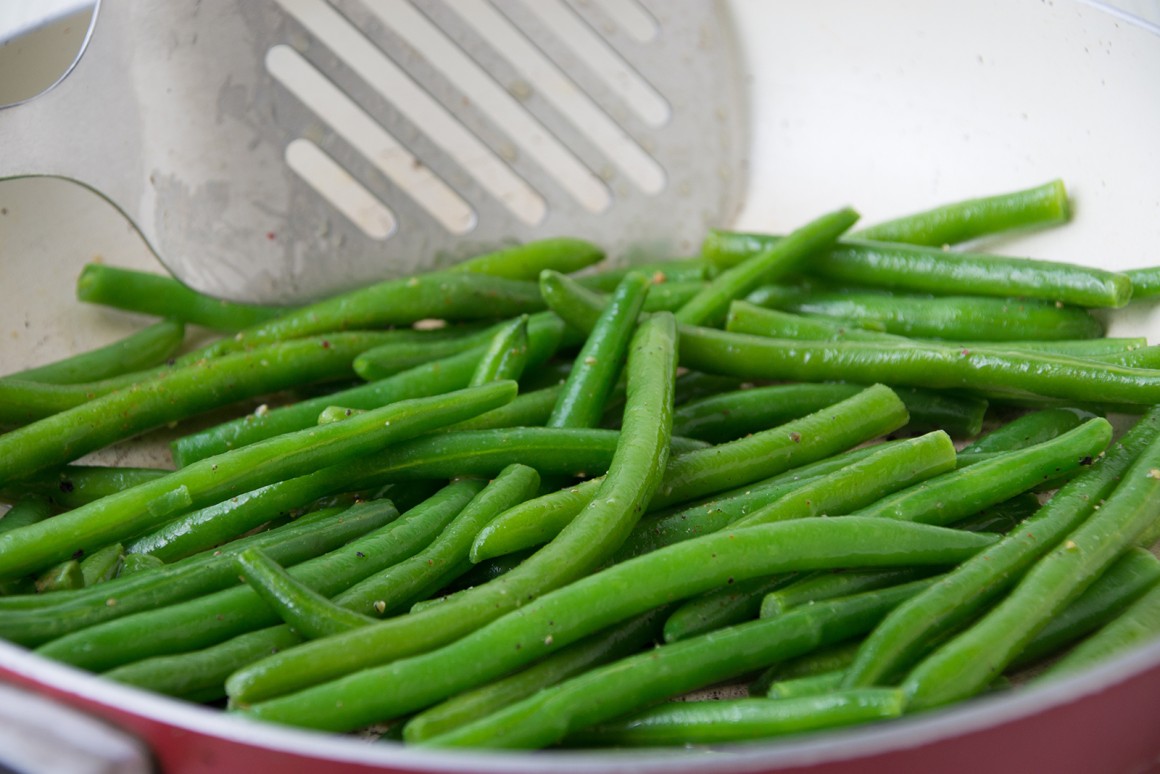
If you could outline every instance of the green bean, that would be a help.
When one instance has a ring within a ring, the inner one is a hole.
[[[764,618],[783,614],[798,606],[917,580],[929,576],[932,572],[924,568],[899,568],[893,569],[820,573],[799,579],[792,583],[770,592],[761,600],[759,615]]]
[[[681,365],[697,370],[749,379],[801,381],[847,380],[862,383],[881,383],[930,388],[962,388],[1038,395],[1083,402],[1151,405],[1160,400],[1160,371],[1118,367],[1075,358],[1037,353],[1012,353],[999,350],[973,351],[928,344],[899,347],[863,342],[828,342],[823,344],[747,336],[691,326],[681,326]]]
[[[923,437],[895,444],[805,484],[766,504],[732,523],[730,529],[741,529],[764,523],[823,515],[839,516],[870,504],[889,494],[954,468],[955,449],[946,433],[936,432]],[[665,642],[684,639],[716,628],[756,617],[767,594],[787,584],[783,578],[759,578],[713,591],[685,602],[666,620],[664,630]]]
[[[35,646],[91,626],[206,595],[237,584],[237,575],[233,568],[233,555],[249,547],[258,547],[283,564],[295,564],[335,549],[393,521],[399,515],[390,501],[372,501],[307,524],[293,524],[236,541],[218,551],[196,556],[161,567],[150,573],[115,579],[99,586],[59,595],[50,600],[35,597],[9,598],[0,621],[0,631],[6,639],[27,646]]]
[[[683,283],[692,282],[702,282],[711,278],[713,268],[709,262],[701,258],[680,258],[636,263],[613,269],[606,269],[593,273],[578,275],[574,278],[588,289],[599,292],[611,292],[628,272],[638,272],[647,276],[653,285],[660,285],[671,282]]]
[[[89,670],[101,671],[155,656],[186,652],[217,644],[238,635],[280,623],[278,616],[249,586],[237,586],[173,605],[143,612],[97,625],[48,642],[37,649],[40,654]],[[431,539],[482,485],[478,482],[464,480],[448,486],[412,512],[342,547],[300,563],[289,570],[295,578],[324,596],[332,596],[354,583],[410,555]]]
[[[488,343],[469,381],[469,386],[475,386],[502,379],[518,381],[527,364],[528,354],[528,315],[522,315],[512,322],[498,330]]]
[[[45,495],[31,494],[21,498],[16,502],[0,518],[0,532],[5,532],[42,521],[53,515],[54,511],[51,501]]]
[[[920,521],[924,523],[946,525],[967,517],[986,507],[1009,499],[1039,484],[1080,469],[1101,453],[1112,439],[1111,423],[1102,418],[1094,418],[1056,438],[1028,448],[1000,454],[992,458],[932,478],[856,511],[856,515]]]
[[[407,721],[402,732],[407,743],[416,743],[461,726],[593,667],[616,660],[642,650],[653,642],[664,610],[660,608],[576,642],[514,674],[454,696],[419,713]]]
[[[379,381],[281,407],[261,411],[176,440],[170,447],[176,466],[181,467],[210,456],[289,432],[315,426],[320,412],[329,406],[338,405],[349,408],[372,409],[397,401],[436,395],[467,386],[483,354],[481,347],[448,358],[434,361]],[[539,364],[550,357],[561,343],[565,327],[561,321],[545,322],[539,334],[529,331],[529,366]]]
[[[245,328],[232,338],[221,341],[207,349],[208,354],[217,355],[250,345],[318,335],[325,332],[407,325],[426,319],[456,321],[507,318],[544,309],[536,283],[470,272],[435,272],[369,285],[291,310],[269,321]]]
[[[799,656],[781,661],[767,668],[749,683],[748,690],[750,695],[767,693],[775,682],[788,682],[802,678],[813,677],[825,674],[842,673],[852,662],[862,639],[856,637],[829,646],[817,649]]]
[[[910,668],[916,655],[930,642],[966,621],[1018,579],[1022,573],[1088,517],[1094,506],[1108,496],[1135,458],[1160,431],[1160,415],[1141,419],[1127,435],[1113,443],[1107,452],[1084,473],[1065,484],[1035,516],[996,545],[963,565],[930,590],[901,606],[867,639],[847,679],[847,687],[872,685],[894,673]]]
[[[1061,612],[1044,625],[1011,662],[1007,671],[1015,671],[1061,651],[1067,646],[1111,621],[1125,609],[1160,582],[1160,559],[1144,549],[1132,548],[1120,555],[1112,565]]]
[[[795,466],[822,459],[900,427],[906,420],[905,407],[893,392],[883,387],[878,386],[861,390],[858,394],[794,421],[724,444],[674,457],[665,472],[661,486],[649,507],[657,509],[756,481],[785,471]],[[472,556],[474,561],[543,543],[563,528],[589,501],[598,483],[587,482],[541,497],[509,511],[483,529],[473,545]]]
[[[731,301],[750,292],[760,283],[772,281],[798,270],[809,258],[831,246],[836,239],[857,221],[858,213],[848,207],[822,216],[799,228],[755,255],[722,272],[675,313],[678,322],[689,324],[713,323],[724,316]]]
[[[79,561],[73,559],[58,564],[43,572],[35,581],[35,586],[38,593],[43,594],[54,592],[69,591],[81,589],[85,586],[84,576]]]
[[[643,708],[656,701],[744,674],[766,665],[863,632],[892,607],[918,590],[922,582],[812,606],[778,618],[754,621],[668,645],[587,672],[468,725],[425,741],[427,746],[540,747],[564,739],[569,733]]]
[[[211,297],[186,286],[169,276],[110,266],[100,263],[89,263],[84,266],[77,280],[76,295],[79,300],[123,310],[174,319],[220,331],[234,332],[269,320],[288,310],[283,308],[244,303]]]
[[[1160,368],[1160,346],[1144,346],[1128,351],[1091,355],[1092,359],[1112,364],[1130,367],[1151,369]]]
[[[714,443],[719,443],[735,439],[750,432],[756,427],[776,426],[834,404],[861,391],[861,386],[836,384],[782,384],[723,392],[688,402],[678,407],[674,413],[674,432]]]
[[[110,580],[116,575],[121,562],[124,551],[123,546],[119,543],[114,543],[91,553],[81,560],[80,565],[84,580],[83,585],[87,587]]]
[[[824,340],[854,340],[903,343],[911,343],[911,338],[863,326],[874,326],[873,320],[836,319],[817,315],[802,315],[762,306],[743,300],[736,300],[731,305],[725,328],[729,332],[754,334],[774,338],[790,338]],[[1010,351],[1030,350],[1078,357],[1123,356],[1148,344],[1145,337],[1104,338],[1011,340],[1001,342],[955,341],[955,345],[966,349],[999,348]]]
[[[235,564],[244,582],[288,625],[305,638],[314,639],[365,625],[375,619],[331,603],[327,598],[294,579],[287,571],[260,549],[250,548],[236,554]]]
[[[1133,288],[1132,300],[1150,300],[1160,294],[1160,266],[1150,266],[1128,269],[1123,272],[1129,277]]]
[[[531,497],[539,486],[540,477],[534,469],[523,464],[515,463],[504,468],[427,547],[413,556],[362,581],[335,597],[336,604],[368,616],[391,615],[405,611],[414,602],[432,594],[465,569],[472,540],[479,530],[504,510]]]
[[[684,701],[670,702],[618,720],[605,722],[569,735],[567,740],[569,744],[612,746],[712,745],[729,742],[748,741],[853,725],[899,717],[903,709],[903,696],[897,689],[860,689],[789,698],[753,698],[717,701]]]
[[[629,272],[617,286],[574,361],[556,405],[546,424],[550,427],[594,427],[599,423],[606,403],[620,374],[637,320],[649,291],[649,282],[643,274]],[[546,272],[540,277],[541,287],[552,284],[557,274]],[[554,293],[542,291],[550,307]]]
[[[566,237],[557,237],[538,240],[493,251],[458,262],[444,269],[447,273],[464,273],[488,275],[518,280],[536,280],[540,273],[546,269],[569,273],[580,270],[604,260],[604,252],[599,246],[581,239]]]
[[[64,559],[85,548],[97,547],[156,528],[164,520],[153,512],[161,496],[187,486],[192,507],[201,507],[279,480],[340,463],[386,445],[477,414],[510,400],[515,394],[515,383],[508,381],[471,388],[437,397],[400,402],[349,420],[272,439],[195,463],[172,473],[37,524],[0,534],[0,577],[13,577]]]
[[[1099,510],[1041,559],[1028,572],[1008,596],[979,621],[914,667],[902,683],[910,705],[916,708],[935,706],[979,691],[1005,666],[1048,620],[1085,589],[1155,519],[1154,504],[1160,485],[1160,441],[1153,440],[1134,462]],[[1147,415],[1151,420],[1160,414],[1154,410]]]
[[[177,352],[184,340],[184,324],[174,320],[164,320],[139,330],[111,344],[68,357],[55,362],[9,374],[3,377],[35,382],[58,384],[72,384],[99,380],[131,373],[162,364]]]
[[[850,331],[854,324],[876,327],[887,333],[904,337],[952,340],[974,340],[990,348],[1018,340],[1064,340],[1097,338],[1104,334],[1104,323],[1081,307],[1040,300],[1017,298],[993,298],[961,294],[930,297],[926,296],[868,291],[818,292],[780,286],[762,286],[747,297],[748,302],[808,316],[813,315],[847,322],[846,340],[880,340]]]
[[[250,663],[298,644],[303,638],[284,624],[246,633],[205,649],[169,656],[155,656],[114,668],[101,674],[106,679],[193,702],[207,702],[216,701],[225,697],[224,682],[230,671],[238,666]]]
[[[69,509],[81,506],[131,487],[168,475],[172,471],[161,468],[125,467],[70,464],[35,476],[12,485],[13,489],[26,493],[45,497],[60,508]]]
[[[965,530],[1006,534],[1035,513],[1041,505],[1039,498],[1034,492],[1024,492],[1008,500],[983,509],[971,516],[953,523],[954,527]]]
[[[130,553],[123,556],[120,567],[117,574],[117,578],[127,577],[139,573],[158,569],[165,566],[165,562],[159,558],[155,556],[147,554],[134,554]]]
[[[1153,639],[1160,633],[1160,585],[1154,583],[1149,591],[1140,597],[1113,619],[1058,660],[1044,673],[1043,677],[1052,678],[1076,672],[1107,660]]]
[[[827,695],[841,690],[841,683],[845,674],[841,669],[833,671],[785,680],[776,681],[770,685],[767,691],[767,696],[772,699],[798,698],[808,696]]]
[[[965,242],[981,237],[1009,231],[1065,223],[1070,217],[1070,206],[1065,185],[1057,179],[1032,188],[959,201],[877,224],[861,230],[855,235],[861,238],[892,242],[900,242],[938,247]]]
[[[507,427],[532,426],[544,426],[556,403],[563,388],[562,383],[530,391],[523,391],[510,403],[449,427],[447,431],[497,429]]]
[[[356,353],[373,343],[373,334],[354,333],[294,341],[198,362],[192,365],[168,370],[165,375],[98,397],[0,436],[0,484],[24,478],[158,426],[250,397],[291,387],[351,375],[350,363]]]
[[[1059,408],[1035,411],[1021,415],[1002,425],[962,448],[960,452],[965,454],[1001,452],[1027,448],[1052,439],[1079,426],[1084,419],[1077,410]]]

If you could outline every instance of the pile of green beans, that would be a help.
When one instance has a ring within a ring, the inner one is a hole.
[[[398,743],[429,747],[716,746],[879,722],[1080,669],[1160,635],[1160,561],[1149,550],[1160,537],[1160,370],[1146,338],[1107,338],[1109,311],[1155,296],[1160,267],[1119,272],[957,249],[960,242],[1067,223],[1068,193],[1059,182],[960,202],[854,230],[859,213],[838,208],[786,234],[710,230],[698,255],[614,265],[592,241],[566,237],[513,246],[412,277],[396,278],[290,309],[218,300],[161,276],[90,263],[78,277],[77,295],[95,315],[133,313],[147,321],[136,334],[95,350],[0,376],[0,569],[0,637],[106,679],[194,702],[214,702],[236,717],[341,733],[391,726]],[[169,434],[172,465],[154,468],[109,467],[93,456],[161,430]],[[735,689],[730,700],[676,701],[723,682]],[[219,333],[205,345],[186,339],[187,325]]]

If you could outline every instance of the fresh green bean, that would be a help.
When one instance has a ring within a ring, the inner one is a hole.
[[[568,237],[557,237],[538,240],[497,250],[460,261],[444,269],[447,273],[463,273],[489,275],[517,280],[535,280],[543,270],[553,270],[565,273],[577,271],[602,261],[605,253],[599,246],[584,240]]]
[[[799,465],[819,460],[896,429],[906,423],[905,407],[893,392],[880,385],[860,391],[854,396],[791,422],[724,444],[674,457],[665,472],[661,486],[648,507],[658,509],[766,478]],[[552,537],[586,506],[599,483],[590,481],[533,500],[502,515],[482,530],[473,545],[472,557],[475,561],[539,544]]]
[[[123,310],[174,319],[220,331],[234,332],[273,319],[288,310],[279,307],[250,304],[215,298],[190,288],[169,276],[110,266],[100,263],[89,263],[84,266],[77,280],[76,295],[79,300]]]
[[[454,696],[408,719],[403,731],[404,740],[409,743],[416,743],[461,726],[531,695],[541,689],[558,683],[595,666],[613,661],[642,650],[653,642],[665,609],[660,608],[576,642],[514,674]]]
[[[574,361],[556,405],[546,424],[550,427],[593,427],[598,425],[608,398],[621,372],[631,338],[650,287],[648,279],[642,274],[630,271],[617,286]],[[555,275],[546,271],[540,278],[541,285],[552,282]],[[550,307],[553,294],[549,292],[544,294]]]
[[[347,461],[389,444],[477,414],[512,400],[517,387],[509,380],[467,389],[436,397],[399,402],[340,423],[323,426],[272,439],[195,463],[172,473],[37,524],[0,534],[0,577],[14,577],[74,555],[75,551],[96,548],[155,528],[165,521],[154,512],[162,498],[178,489],[187,489],[191,507],[201,507],[279,480]]]
[[[627,368],[628,396],[616,451],[591,506],[545,546],[509,572],[458,597],[416,613],[396,617],[350,633],[307,644],[233,674],[227,686],[232,700],[249,702],[336,677],[369,665],[434,648],[452,641],[540,595],[571,582],[600,565],[622,543],[658,487],[669,455],[673,380],[675,372],[675,326],[671,314],[661,313],[639,325],[629,352]],[[349,637],[356,643],[374,642],[371,647],[334,647]],[[316,646],[328,655],[317,659]]]
[[[873,337],[855,334],[854,325],[870,326],[890,334],[914,338],[977,341],[990,348],[1019,340],[1065,340],[1097,338],[1104,334],[1104,323],[1082,307],[1040,300],[1017,298],[995,298],[965,295],[927,296],[869,291],[804,291],[791,287],[766,285],[746,297],[750,303],[808,316],[812,315],[847,322],[846,340],[880,340]]]
[[[95,381],[124,375],[162,364],[176,354],[184,339],[184,324],[174,320],[164,320],[139,330],[111,344],[71,356],[55,362],[9,374],[5,378],[53,384],[72,384]]]
[[[708,285],[675,312],[678,322],[689,324],[713,323],[724,317],[731,301],[748,293],[761,283],[774,281],[801,268],[805,261],[828,247],[857,221],[859,214],[849,207],[822,216],[797,229],[760,252],[717,275]]]
[[[776,661],[859,634],[872,626],[886,611],[922,587],[922,582],[804,608],[781,617],[750,622],[672,644],[595,669],[550,688],[476,722],[425,741],[427,746],[539,747],[559,741],[572,732],[641,709],[657,701],[750,672]]]
[[[635,747],[675,745],[710,745],[730,742],[749,741],[854,725],[899,717],[903,710],[903,696],[898,689],[859,689],[788,698],[752,698],[716,701],[679,701],[666,703],[620,719],[601,723],[568,736],[568,744],[610,746],[627,745]]]
[[[314,426],[321,411],[332,405],[361,409],[372,409],[397,401],[436,395],[467,386],[483,354],[482,347],[422,365],[379,381],[281,407],[263,410],[178,439],[170,447],[176,466],[181,467],[210,456],[289,432]],[[565,334],[565,325],[557,318],[553,323],[546,320],[539,333],[529,330],[529,368],[546,360],[558,349]]]
[[[337,548],[393,521],[399,515],[390,501],[371,501],[306,524],[293,524],[236,541],[218,551],[181,560],[146,574],[118,578],[96,587],[54,596],[51,601],[33,596],[6,598],[4,612],[0,619],[0,631],[6,639],[27,646],[36,646],[101,623],[181,602],[221,590],[237,583],[237,575],[233,568],[233,555],[249,547],[261,548],[282,564],[293,565]]]
[[[856,236],[866,239],[934,246],[952,245],[1008,231],[1061,224],[1070,219],[1070,205],[1064,182],[1055,180],[1027,189],[959,201],[877,224],[858,231]]]
[[[915,708],[936,706],[956,698],[975,694],[994,678],[1044,624],[1084,590],[1155,518],[1154,504],[1160,492],[1160,441],[1153,440],[1124,474],[1123,479],[1094,514],[1040,560],[1028,572],[1008,596],[979,621],[917,665],[902,682],[910,706]],[[1151,420],[1160,415],[1155,409],[1147,415]]]
[[[512,322],[498,330],[488,343],[469,381],[469,386],[476,386],[501,379],[518,381],[527,364],[528,354],[528,315],[522,315]]]
[[[468,567],[468,552],[475,534],[501,512],[531,497],[538,489],[540,478],[535,469],[516,462],[504,468],[426,548],[413,556],[354,585],[335,597],[334,602],[338,605],[368,616],[380,617],[404,612],[411,604],[432,594]]]
[[[928,344],[896,347],[866,342],[837,342],[817,343],[763,338],[681,325],[681,359],[684,366],[697,370],[749,379],[801,381],[847,380],[860,383],[882,383],[931,388],[958,388],[1028,394],[1083,402],[1151,405],[1160,400],[1160,371],[1113,366],[1076,358],[1036,353],[1012,353],[999,350],[973,351]]]
[[[1043,626],[1011,662],[1006,671],[1013,672],[1061,651],[1066,647],[1108,623],[1160,582],[1160,559],[1144,549],[1134,548],[1122,553],[1109,568],[1056,616]]]

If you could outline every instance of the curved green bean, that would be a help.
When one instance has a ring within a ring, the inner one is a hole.
[[[111,344],[74,355],[54,362],[5,375],[5,379],[9,378],[27,381],[56,384],[74,384],[121,376],[163,364],[177,353],[184,339],[184,324],[178,321],[169,319],[145,327]]]
[[[522,315],[510,323],[500,328],[489,341],[469,381],[468,386],[475,386],[502,379],[518,381],[526,366],[529,354],[528,339],[528,315]]]

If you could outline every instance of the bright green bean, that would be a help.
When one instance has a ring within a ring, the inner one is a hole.
[[[131,487],[168,475],[172,471],[161,468],[102,466],[71,464],[21,481],[12,485],[13,489],[23,493],[40,495],[47,498],[58,507],[65,509],[75,508]]]
[[[713,267],[703,258],[679,258],[673,259],[635,263],[623,267],[578,275],[574,278],[588,289],[599,292],[611,292],[628,272],[639,272],[647,276],[653,285],[660,285],[671,282],[685,283],[690,282],[703,282],[711,277]]]
[[[1150,300],[1160,294],[1160,266],[1151,266],[1124,270],[1124,272],[1129,278],[1133,287],[1132,300]]]
[[[628,396],[616,451],[592,505],[543,548],[500,577],[458,597],[416,613],[399,616],[353,632],[296,648],[233,674],[227,685],[234,701],[249,702],[343,675],[372,664],[439,647],[555,588],[568,584],[601,564],[622,543],[658,487],[668,458],[676,352],[674,322],[670,314],[659,313],[638,327],[629,352],[627,370]],[[356,643],[375,643],[369,647],[334,647],[349,636]],[[316,658],[319,651],[327,654],[324,659]]]
[[[915,708],[936,706],[977,692],[993,679],[1043,625],[1095,580],[1122,550],[1130,546],[1138,534],[1155,520],[1154,504],[1160,493],[1160,441],[1153,441],[1137,458],[1099,510],[1034,565],[1004,600],[964,633],[956,637],[912,669],[903,682],[909,705]],[[1160,414],[1154,409],[1147,416],[1151,419]]]
[[[84,266],[77,280],[76,295],[79,300],[123,310],[174,319],[220,331],[234,332],[272,319],[289,310],[280,307],[241,303],[212,297],[192,289],[169,276],[110,266],[100,263],[89,263]]]
[[[111,344],[72,356],[55,362],[9,374],[4,377],[27,381],[58,384],[71,384],[94,381],[123,375],[160,365],[176,354],[184,339],[184,324],[174,320],[164,320],[139,330]]]
[[[500,379],[518,381],[528,362],[528,315],[521,315],[512,322],[498,330],[488,343],[469,381],[469,386],[476,386]]]
[[[1085,418],[1077,410],[1061,409],[1044,409],[1023,414],[1007,422],[962,448],[960,452],[965,454],[998,452],[1027,448],[1054,438],[1079,426]]]
[[[556,237],[533,241],[528,243],[500,249],[461,261],[444,269],[447,273],[464,273],[488,275],[518,280],[536,280],[542,271],[551,270],[567,273],[578,271],[603,260],[604,252],[599,246],[584,240],[568,237]]]
[[[832,671],[785,680],[779,680],[772,683],[765,694],[770,698],[777,699],[797,698],[805,696],[827,695],[833,692],[840,691],[844,673],[841,669]]]
[[[782,614],[801,605],[909,582],[929,576],[932,572],[924,568],[900,568],[894,569],[820,573],[799,579],[792,583],[770,592],[761,600],[759,615],[764,618]]]

